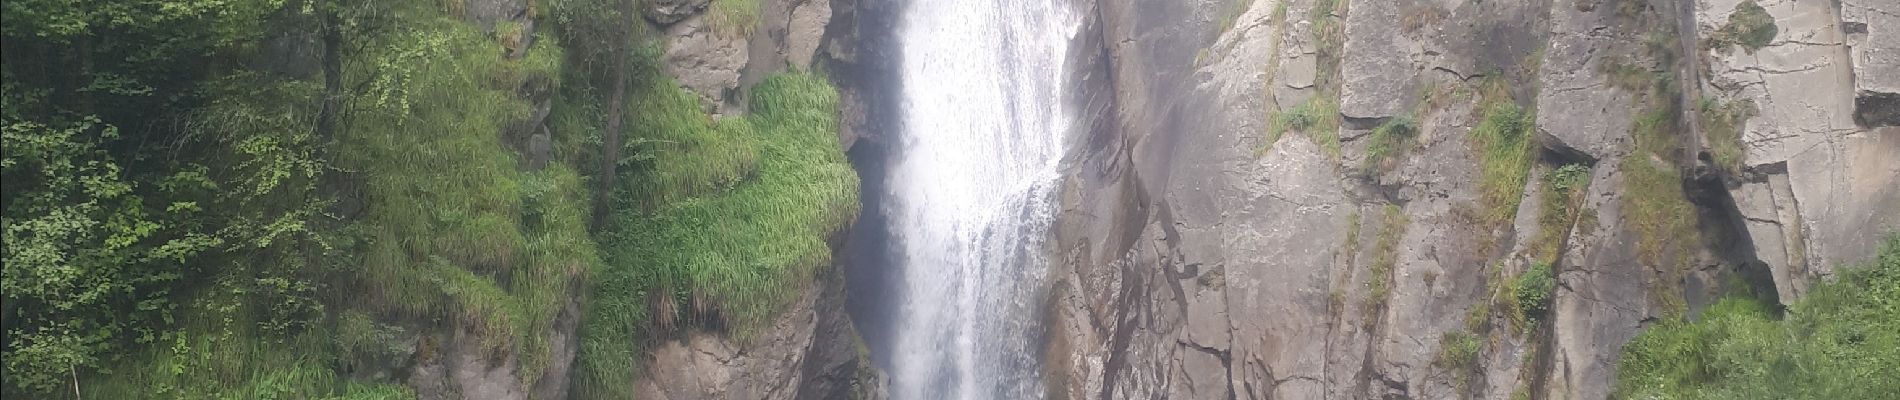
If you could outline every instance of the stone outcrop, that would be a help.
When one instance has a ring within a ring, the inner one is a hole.
[[[1413,1],[1365,1],[1351,4],[1351,12],[1346,15],[1344,49],[1340,68],[1343,81],[1340,90],[1340,114],[1348,118],[1361,119],[1378,119],[1396,116],[1406,111],[1406,101],[1417,71],[1411,59],[1412,54],[1421,54],[1418,45],[1402,34],[1401,24],[1397,24],[1406,8],[1423,6]]]
[[[1893,16],[1863,2],[1762,1],[1782,32],[1764,49],[1722,53],[1695,39],[1655,32],[1713,32],[1740,0],[1564,1],[1474,5],[1431,1],[1355,2],[1343,7],[1345,38],[1338,71],[1319,71],[1310,0],[1254,0],[1223,32],[1215,22],[1224,2],[1083,1],[1090,12],[1071,72],[1085,124],[1076,134],[1055,237],[1048,367],[1053,398],[1517,398],[1599,399],[1609,397],[1621,348],[1651,322],[1693,312],[1724,291],[1723,277],[1764,272],[1788,301],[1834,266],[1872,254],[1879,233],[1900,229],[1899,131],[1870,122],[1868,97],[1880,88],[1881,57],[1894,43],[1871,32],[1893,24],[1854,22]],[[1534,162],[1513,221],[1482,222],[1484,161],[1469,133],[1482,122],[1481,94],[1536,110]],[[1700,240],[1685,237],[1667,262],[1640,254],[1646,240],[1631,204],[1625,160],[1677,168]],[[1744,169],[1730,177],[1697,163],[1711,150],[1694,120],[1696,99],[1752,99],[1760,110],[1743,128]],[[1341,127],[1336,151],[1326,136],[1289,132],[1272,144],[1262,141],[1271,116],[1329,88],[1317,87],[1327,74],[1338,74]],[[1538,325],[1518,326],[1499,287],[1544,259],[1549,251],[1557,283],[1549,313]],[[1570,162],[1591,167],[1569,223],[1546,227],[1543,175]],[[1371,127],[1400,115],[1414,119],[1417,132],[1389,163],[1368,165]],[[1660,129],[1685,149],[1640,154],[1636,128],[1658,106],[1682,125]],[[1447,361],[1447,343],[1475,340],[1471,361]],[[1651,77],[1675,77],[1679,87],[1653,88]],[[1695,60],[1707,60],[1708,70],[1684,69]],[[1483,94],[1486,80],[1505,85]]]
[[[656,24],[665,25],[673,24],[702,13],[710,5],[711,0],[642,0],[642,12],[646,19]]]
[[[681,86],[699,95],[703,108],[717,116],[735,112],[743,112],[746,91],[772,74],[789,69],[808,70],[813,67],[832,20],[832,6],[829,0],[762,0],[760,19],[751,27],[714,27],[705,13],[704,0],[699,0],[700,6],[690,8],[683,2],[677,6],[680,14],[660,19],[653,18],[652,4],[661,2],[650,2],[648,16],[664,34],[663,38],[665,71]]]
[[[1900,109],[1900,103],[1884,103],[1883,97],[1900,91],[1900,28],[1900,18],[1872,2],[1848,1],[1839,4],[1771,0],[1758,3],[1774,18],[1779,34],[1766,46],[1754,51],[1714,51],[1709,54],[1711,98],[1751,102],[1759,111],[1745,122],[1741,138],[1745,171],[1731,191],[1756,256],[1772,272],[1778,297],[1786,304],[1801,296],[1813,281],[1831,275],[1833,266],[1856,261],[1876,250],[1878,233],[1900,229],[1900,196],[1892,189],[1900,186],[1900,143],[1893,128],[1873,127]],[[1721,28],[1740,0],[1701,3],[1695,18],[1704,35]]]
[[[741,341],[717,333],[692,331],[683,338],[664,341],[648,352],[649,359],[643,363],[646,373],[633,382],[637,398],[681,400],[749,399],[772,400],[814,399],[882,399],[884,378],[868,365],[856,332],[844,314],[842,278],[832,273],[805,291],[801,299],[785,309],[771,325],[761,329],[756,337]]]
[[[1840,29],[1845,35],[1853,67],[1856,99],[1856,118],[1865,126],[1900,126],[1900,4],[1879,0],[1842,0],[1840,4]]]
[[[740,84],[741,70],[746,67],[750,57],[746,37],[723,34],[709,24],[705,15],[693,15],[664,28],[664,52],[663,61],[666,73],[674,78],[679,85],[697,95],[704,109],[715,114],[722,114],[736,105],[737,91]]]

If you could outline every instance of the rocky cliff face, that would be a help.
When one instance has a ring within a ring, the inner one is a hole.
[[[1896,13],[1883,1],[1759,2],[1778,30],[1767,43],[1741,43],[1746,26],[1728,28],[1741,1],[1573,0],[1517,2],[1290,0],[1150,2],[1082,1],[1092,18],[1075,46],[1074,81],[1087,127],[1076,132],[1055,249],[1047,365],[1053,398],[1606,398],[1620,347],[1654,319],[1681,317],[1757,278],[1786,301],[1831,272],[1825,267],[1871,255],[1878,234],[1900,227],[1900,128],[1892,127]],[[1516,301],[1515,282],[1547,265],[1556,282],[1547,313]],[[1498,131],[1514,131],[1530,140],[1521,152],[1499,151]]]

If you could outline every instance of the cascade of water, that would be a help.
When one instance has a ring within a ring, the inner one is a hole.
[[[898,42],[901,47],[903,89],[896,162],[888,179],[892,237],[903,282],[903,302],[893,330],[893,396],[900,399],[1029,399],[1042,397],[1036,335],[1040,331],[1037,311],[1046,264],[1042,246],[1053,217],[1064,134],[1073,120],[1063,90],[1065,56],[1079,23],[1070,5],[1061,0],[921,0],[911,3],[900,19]]]

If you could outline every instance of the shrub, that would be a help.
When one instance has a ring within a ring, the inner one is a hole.
[[[1512,286],[1511,293],[1521,320],[1525,321],[1526,326],[1534,326],[1548,313],[1555,286],[1555,280],[1550,263],[1534,262],[1531,267],[1519,274]]]
[[[1900,369],[1900,236],[1889,236],[1877,257],[1866,266],[1842,268],[1836,281],[1821,283],[1778,318],[1768,305],[1749,298],[1725,298],[1702,312],[1699,320],[1688,322],[1668,318],[1648,328],[1624,347],[1619,362],[1615,398],[1686,399],[1771,398],[1778,399],[1887,399],[1900,391],[1900,377],[1891,372]]]

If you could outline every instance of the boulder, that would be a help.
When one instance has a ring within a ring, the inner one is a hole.
[[[708,6],[711,0],[641,0],[643,14],[649,21],[664,26],[673,24],[702,13]]]
[[[1856,117],[1865,126],[1900,126],[1900,4],[1887,0],[1844,0],[1840,3],[1841,29],[1847,36],[1853,67],[1856,98]]]
[[[1410,40],[1402,36],[1399,21],[1402,8],[1411,1],[1370,1],[1353,3],[1345,21],[1345,41],[1339,74],[1342,79],[1340,93],[1340,113],[1349,119],[1380,119],[1399,115],[1407,110],[1407,102],[1417,70],[1411,60],[1414,50]]]
[[[738,88],[742,69],[747,65],[749,55],[746,37],[734,38],[719,34],[707,22],[703,16],[692,16],[666,28],[666,35],[664,59],[665,70],[681,86],[695,93],[701,100],[703,108],[715,114],[723,113],[734,99],[733,93]]]

